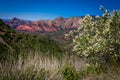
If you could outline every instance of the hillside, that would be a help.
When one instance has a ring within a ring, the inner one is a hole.
[[[27,55],[32,52],[39,52],[44,53],[44,56],[45,55],[50,55],[54,56],[61,55],[61,54],[63,50],[61,48],[59,43],[47,37],[37,35],[31,34],[17,33],[13,30],[1,20],[0,21],[0,54],[1,52],[0,57],[0,59],[5,59],[9,57],[7,56],[12,56],[17,57],[18,54],[25,55]],[[46,54],[45,53],[49,53],[50,54]]]

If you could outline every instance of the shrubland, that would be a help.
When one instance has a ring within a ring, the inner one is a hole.
[[[110,12],[102,7],[101,8],[102,12],[103,10],[103,15],[94,17],[89,15],[85,16],[80,24],[80,27],[76,30],[73,32],[68,33],[70,34],[66,34],[65,33],[66,37],[70,37],[73,38],[73,43],[69,42],[69,43],[63,45],[54,40],[47,37],[33,34],[18,33],[13,30],[7,25],[2,22],[2,20],[0,20],[0,80],[119,80],[120,78],[120,35],[120,11],[118,10],[112,11]],[[69,53],[69,48],[65,51],[64,47],[71,46],[71,43],[73,47],[73,51]]]

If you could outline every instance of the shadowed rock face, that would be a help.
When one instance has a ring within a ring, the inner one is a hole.
[[[37,32],[35,31],[40,32],[54,32],[59,30],[63,30],[67,29],[76,28],[80,26],[80,22],[79,24],[80,21],[81,23],[82,17],[78,17],[66,18],[61,17],[57,18],[53,20],[41,20],[35,21],[23,20],[16,18],[11,19],[7,21],[4,22],[7,24],[12,28],[18,31],[22,31],[33,32]]]

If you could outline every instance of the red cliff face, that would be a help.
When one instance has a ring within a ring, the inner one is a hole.
[[[21,25],[17,27],[16,30],[20,30],[18,31],[22,30],[23,31],[34,32],[34,29],[32,27],[25,25]]]
[[[10,20],[7,22],[5,23],[7,24],[12,27],[12,28],[17,30],[20,31],[37,32],[35,31],[42,32],[54,32],[60,30],[67,29],[76,28],[80,26],[79,22],[83,19],[80,17],[67,18],[59,17],[61,18],[57,18],[53,20],[45,20],[33,21],[21,20],[17,18],[14,18]]]
[[[41,27],[40,27],[38,22],[32,22],[31,26],[34,31],[40,31],[41,33],[42,29]]]

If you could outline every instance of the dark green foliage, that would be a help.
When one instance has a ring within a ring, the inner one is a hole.
[[[7,46],[1,43],[0,44],[0,60],[5,60],[8,56],[9,54],[8,50],[9,50]],[[6,54],[7,54],[7,55],[6,56]]]
[[[23,34],[19,34],[19,37],[17,39],[17,43],[16,44],[18,48],[19,51],[21,48],[24,54],[26,53],[30,53],[31,51],[35,52],[39,52],[40,54],[40,52],[44,54],[42,55],[51,56],[57,56],[58,57],[63,54],[61,54],[62,51],[59,45],[56,41],[50,39],[50,38],[38,36],[32,35]]]
[[[66,65],[68,64],[64,65],[62,69],[61,70],[62,74],[64,78],[64,80],[78,80],[78,73],[73,65]]]

